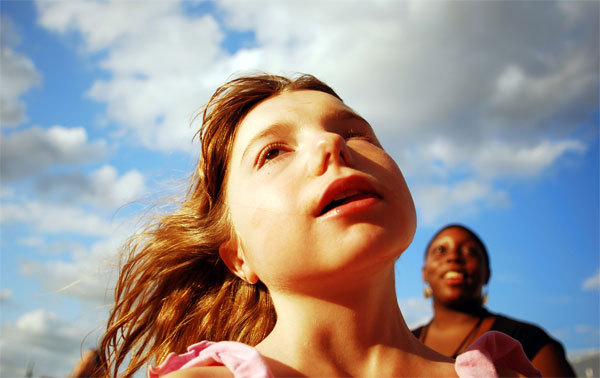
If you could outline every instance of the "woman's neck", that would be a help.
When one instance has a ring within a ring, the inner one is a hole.
[[[449,306],[438,302],[434,300],[433,306],[434,308],[434,315],[432,323],[438,324],[442,324],[445,326],[450,326],[454,324],[463,324],[467,321],[485,317],[489,314],[480,301],[472,301],[456,306]]]
[[[393,265],[391,268],[372,276],[367,284],[353,285],[350,281],[346,284],[337,284],[336,291],[323,289],[322,295],[316,296],[294,295],[272,292],[278,319],[273,332],[256,347],[265,356],[276,360],[305,374],[322,376],[341,375],[363,376],[368,375],[397,375],[408,367],[422,362],[422,358],[415,359],[415,355],[424,353],[424,348],[412,335],[405,323],[396,301]]]

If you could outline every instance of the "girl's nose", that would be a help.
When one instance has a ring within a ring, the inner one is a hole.
[[[316,176],[319,176],[325,173],[331,165],[345,166],[349,166],[352,164],[351,155],[344,138],[340,135],[336,133],[327,132],[319,135],[313,147],[309,151],[309,172]]]

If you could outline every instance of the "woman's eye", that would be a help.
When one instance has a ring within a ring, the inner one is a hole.
[[[438,246],[434,248],[433,251],[432,250],[434,256],[441,256],[445,254],[446,252],[446,247],[444,246]]]

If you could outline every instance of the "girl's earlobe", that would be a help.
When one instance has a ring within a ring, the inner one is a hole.
[[[258,277],[250,267],[246,260],[240,244],[233,238],[231,238],[219,246],[219,255],[225,264],[232,273],[241,279],[251,284],[258,282]]]

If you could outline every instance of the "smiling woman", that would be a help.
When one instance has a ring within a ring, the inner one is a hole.
[[[443,354],[456,358],[469,344],[488,331],[499,331],[507,334],[516,339],[522,344],[524,351],[535,367],[539,369],[544,376],[574,376],[574,372],[565,357],[564,350],[560,343],[547,335],[545,331],[534,325],[518,321],[501,315],[489,313],[484,306],[487,294],[482,293],[483,288],[489,281],[491,272],[488,252],[482,240],[469,228],[455,223],[444,227],[435,234],[426,249],[423,270],[423,279],[426,283],[425,296],[433,298],[434,317],[430,323],[413,331],[416,337],[426,345]]]
[[[411,334],[401,314],[395,292],[394,262],[411,243],[417,223],[413,201],[400,169],[382,147],[369,123],[347,106],[331,88],[309,74],[293,79],[270,75],[240,77],[218,88],[206,107],[199,135],[203,150],[190,184],[188,194],[178,211],[163,216],[133,238],[126,252],[115,293],[116,300],[101,347],[101,357],[105,370],[117,376],[130,376],[146,363],[162,364],[148,369],[149,377],[170,376],[440,376],[521,373],[529,375],[537,374],[512,339],[496,334],[487,335],[470,352],[486,352],[460,355],[455,361],[426,347]],[[510,355],[496,371],[495,351]]]

